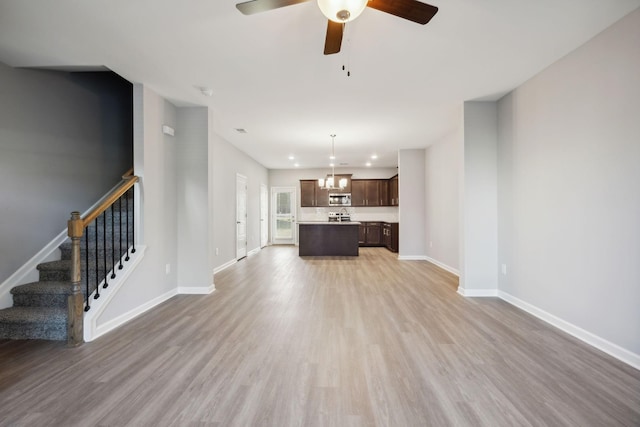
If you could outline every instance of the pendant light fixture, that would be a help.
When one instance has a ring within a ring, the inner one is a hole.
[[[330,20],[339,23],[345,23],[353,20],[361,14],[365,8],[369,0],[318,0],[318,5],[323,14]]]
[[[334,140],[336,135],[331,133],[332,143],[332,147],[330,159],[331,161],[330,165],[332,169],[331,171],[331,175],[327,175],[327,177],[318,179],[318,183],[320,188],[328,190],[343,190],[347,185],[347,179],[345,178],[340,179],[337,188],[335,185],[335,142]]]

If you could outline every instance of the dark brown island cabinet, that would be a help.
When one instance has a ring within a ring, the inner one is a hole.
[[[359,246],[380,247],[385,247],[393,252],[398,252],[398,223],[378,222],[361,222],[359,228]]]
[[[358,233],[360,222],[299,222],[299,256],[359,256]]]

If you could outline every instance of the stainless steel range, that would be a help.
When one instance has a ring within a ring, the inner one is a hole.
[[[328,221],[331,222],[346,222],[351,220],[350,218],[350,214],[346,212],[329,212],[328,217]]]

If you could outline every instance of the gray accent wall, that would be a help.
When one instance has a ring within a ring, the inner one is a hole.
[[[72,210],[85,211],[121,180],[120,176],[132,166],[132,85],[111,73],[69,73],[37,70],[15,69],[0,63],[0,192],[2,199],[0,206],[0,284],[66,228]]]
[[[499,102],[498,190],[499,240],[499,262],[507,265],[507,274],[498,276],[501,291],[626,350],[640,356],[640,10],[636,10],[593,39],[515,90]]]

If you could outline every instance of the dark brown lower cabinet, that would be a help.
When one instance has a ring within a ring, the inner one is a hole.
[[[398,223],[383,223],[382,231],[383,233],[382,240],[383,238],[383,245],[388,249],[393,252],[398,252]]]
[[[398,252],[398,223],[374,222],[361,222],[359,229],[359,245],[364,246],[385,247],[394,252]]]

